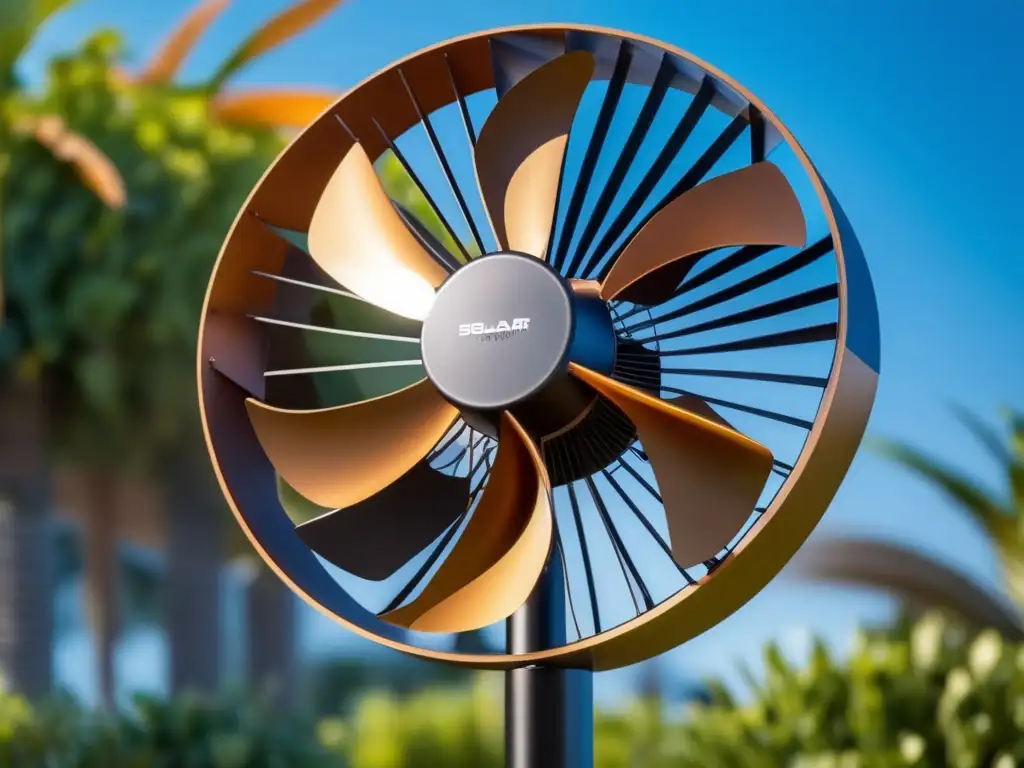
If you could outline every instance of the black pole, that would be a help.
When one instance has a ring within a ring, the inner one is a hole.
[[[593,764],[593,713],[592,672],[584,669],[567,669],[545,666],[531,666],[506,672],[506,768],[591,768]],[[562,567],[559,558],[552,557],[531,597],[507,622],[507,647],[509,653],[525,653],[563,645],[566,640],[566,613]]]

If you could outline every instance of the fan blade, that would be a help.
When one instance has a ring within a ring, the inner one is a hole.
[[[423,320],[432,305],[435,289],[449,274],[424,248],[402,220],[382,186],[364,149],[356,143],[348,152],[329,181],[315,210],[309,227],[309,246],[312,257],[320,267],[341,285],[370,302],[401,316]]]
[[[552,543],[553,523],[549,479],[542,459],[533,441],[509,413],[503,412],[497,456],[482,498],[456,545],[421,594],[408,604],[382,615],[384,621],[413,630],[444,633],[476,630],[508,617],[526,601],[545,567]]]
[[[682,400],[675,404],[664,401],[571,362],[570,372],[620,408],[633,423],[656,476],[667,518],[673,557],[684,568],[705,561],[720,552],[739,531],[752,512],[772,468],[773,457],[768,449],[731,428],[705,405]]]
[[[578,51],[561,56],[530,73],[509,90],[497,104],[481,130],[475,150],[475,163],[480,190],[499,245],[502,249],[528,253],[543,259],[546,254],[556,213],[559,188],[569,132],[580,101],[594,71],[594,59],[589,53]]]
[[[246,400],[247,410],[258,440],[271,463],[285,481],[304,497],[323,507],[345,508],[369,498],[400,478],[424,457],[445,434],[458,415],[458,411],[444,400],[429,381],[425,379],[395,393],[353,404],[318,410],[289,410],[272,407],[253,399]]]
[[[447,475],[435,470],[425,461],[421,461],[399,479],[368,499],[347,508],[329,512],[298,526],[296,530],[302,540],[317,554],[351,574],[365,579],[380,581],[389,577],[439,536],[464,512],[469,496],[469,478]]]
[[[654,291],[649,280],[641,297],[630,297],[629,289],[644,278],[685,258],[719,248],[744,245],[802,246],[806,238],[806,226],[800,203],[784,174],[773,163],[761,162],[712,179],[677,197],[649,221],[627,245],[602,282],[602,295],[607,301],[617,298],[630,301],[641,298],[644,304],[657,304],[671,297],[679,281],[666,279],[655,284]]]

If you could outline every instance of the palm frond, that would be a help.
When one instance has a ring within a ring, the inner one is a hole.
[[[289,7],[262,26],[246,39],[238,49],[230,56],[211,80],[211,87],[215,92],[230,77],[261,55],[281,45],[317,22],[340,4],[343,0],[303,0]]]
[[[863,538],[835,538],[808,542],[793,560],[791,575],[800,579],[870,587],[887,591],[907,605],[918,609],[941,608],[956,614],[973,626],[995,628],[1008,637],[1024,640],[1024,621],[1018,611],[1006,601],[994,595],[967,577],[918,550],[896,544]]]
[[[139,83],[156,84],[164,84],[172,81],[183,63],[207,29],[226,8],[232,0],[204,0],[189,12],[182,21],[170,34],[152,57],[137,79]]]
[[[871,441],[877,451],[934,483],[941,491],[975,519],[993,536],[1004,536],[1006,523],[1013,514],[1003,503],[993,497],[976,483],[962,474],[915,449],[905,444],[876,439]]]

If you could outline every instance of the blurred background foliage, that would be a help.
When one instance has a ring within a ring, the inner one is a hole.
[[[218,658],[219,580],[226,562],[246,553],[211,481],[198,431],[194,387],[196,326],[206,282],[224,236],[253,185],[295,130],[319,115],[338,94],[286,88],[235,90],[231,79],[259,56],[294,38],[338,6],[341,0],[300,0],[259,26],[199,82],[180,83],[178,69],[229,0],[199,1],[137,73],[122,66],[131,44],[115,30],[95,32],[81,47],[51,60],[45,81],[31,88],[17,79],[16,62],[38,27],[70,0],[0,0],[0,594],[0,662],[11,691],[0,694],[0,767],[201,766],[205,768],[501,766],[502,712],[500,678],[415,662],[327,659],[298,676],[294,663],[294,599],[274,576],[256,565],[247,589],[244,694],[226,695]],[[819,642],[806,663],[794,664],[773,647],[764,649],[766,675],[738,693],[711,681],[677,707],[651,686],[621,708],[596,713],[597,766],[796,766],[800,768],[952,765],[1005,768],[1024,762],[1024,419],[1009,415],[1009,441],[965,415],[965,424],[1004,470],[1006,489],[995,493],[906,446],[886,442],[881,450],[943,491],[988,535],[999,557],[1007,600],[916,550],[861,538],[813,541],[794,564],[802,578],[872,585],[901,598],[907,611],[898,623],[862,632],[850,657],[838,660]],[[101,707],[94,711],[49,693],[55,584],[81,570],[100,678]],[[131,621],[165,624],[170,645],[172,698],[115,702],[114,646]],[[388,192],[450,248],[451,237],[390,152],[377,165]],[[126,541],[163,553],[162,573],[125,563],[121,547]],[[318,397],[333,403],[373,395],[355,378],[347,389],[318,384]],[[285,504],[297,518],[317,513],[282,487]],[[74,535],[49,536],[53,516],[71,519]],[[310,338],[310,356],[337,357],[320,335]],[[352,303],[322,307],[324,312],[352,311]]]
[[[751,680],[749,694],[740,697],[713,683],[709,700],[669,711],[655,698],[640,697],[620,709],[598,712],[595,719],[595,765],[599,768],[727,767],[874,768],[947,765],[962,768],[1010,768],[1024,760],[1024,644],[1007,641],[996,630],[971,630],[935,611],[914,620],[904,618],[891,627],[863,630],[849,659],[839,661],[818,641],[807,664],[794,665],[773,645],[765,649],[765,680]],[[433,685],[403,694],[384,688],[365,689],[347,713],[306,721],[276,714],[257,699],[181,697],[169,703],[142,699],[116,717],[85,712],[66,700],[33,707],[19,696],[0,697],[0,766],[47,765],[75,768],[179,765],[242,768],[282,765],[363,768],[497,768],[503,764],[501,676],[478,675],[461,685]]]

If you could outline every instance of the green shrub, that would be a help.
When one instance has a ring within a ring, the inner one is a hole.
[[[793,766],[797,768],[920,766],[938,766],[1011,768],[1024,760],[1024,646],[1008,643],[992,630],[971,634],[934,613],[914,622],[901,622],[892,630],[862,633],[850,660],[838,664],[819,643],[805,668],[794,668],[773,645],[765,649],[765,679],[748,702],[740,702],[718,688],[710,705],[696,708],[681,729],[679,766]]]
[[[417,768],[431,766],[450,768],[499,768],[504,765],[503,750],[503,717],[501,705],[501,677],[494,675],[478,676],[475,685],[467,687],[432,687],[403,698],[383,691],[373,692],[362,698],[347,722],[326,720],[321,723],[320,739],[346,757],[351,768]]]
[[[171,703],[139,698],[131,712],[113,717],[84,711],[64,698],[34,709],[21,697],[0,697],[0,768],[239,768],[341,768],[341,758],[321,747],[309,725],[278,713],[271,713],[258,704],[234,699],[215,700],[183,695]]]

